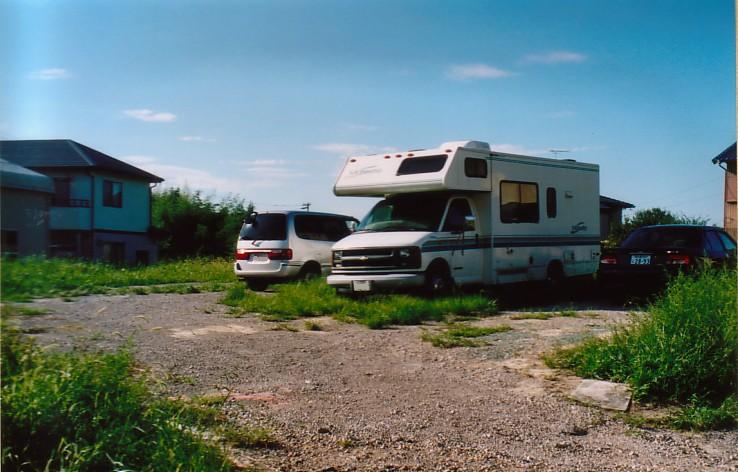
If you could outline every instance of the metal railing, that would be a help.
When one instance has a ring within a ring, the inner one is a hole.
[[[73,207],[90,208],[90,200],[86,199],[78,199],[66,198],[52,197],[52,206],[59,207]]]

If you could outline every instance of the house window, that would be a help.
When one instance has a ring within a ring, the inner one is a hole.
[[[555,218],[557,215],[557,207],[556,192],[555,188],[549,187],[547,190],[546,195],[547,217],[550,218]]]
[[[534,183],[523,182],[501,181],[500,186],[500,218],[503,223],[536,223],[539,221],[538,198],[538,185]]]
[[[14,257],[18,255],[18,231],[12,230],[2,230],[1,235],[0,249],[3,256],[8,257]]]
[[[69,204],[71,193],[71,179],[67,177],[63,177],[61,178],[57,177],[53,179],[54,183],[54,193],[52,203],[55,206],[69,206]]]
[[[466,177],[487,178],[487,163],[485,159],[475,158],[466,158],[464,162],[465,172]]]
[[[113,181],[103,180],[103,205],[110,207],[122,207],[122,183]]]
[[[117,265],[121,265],[125,260],[125,246],[123,242],[103,242],[102,247],[102,260],[109,263]]]

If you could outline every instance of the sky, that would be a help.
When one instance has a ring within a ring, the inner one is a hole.
[[[233,195],[252,202],[260,211],[294,209],[309,201],[312,210],[345,213],[361,218],[377,200],[355,197],[334,197],[331,187],[347,155],[436,147],[445,141],[480,140],[500,151],[554,157],[551,149],[566,150],[557,157],[599,164],[601,194],[635,204],[637,209],[656,207],[722,224],[723,171],[709,160],[736,140],[735,10],[733,1],[505,0],[470,1],[404,0],[135,1],[3,0],[0,9],[0,139],[72,139],[165,178],[163,185],[199,190],[216,200]]]

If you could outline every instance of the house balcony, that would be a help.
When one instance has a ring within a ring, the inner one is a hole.
[[[50,208],[49,226],[50,230],[91,230],[91,209],[88,202],[87,207],[81,206],[59,206],[55,205]]]

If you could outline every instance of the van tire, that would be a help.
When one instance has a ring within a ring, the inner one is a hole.
[[[444,261],[439,260],[432,262],[426,271],[425,278],[424,291],[431,296],[436,296],[448,294],[453,289],[454,283],[447,265]]]
[[[269,284],[269,281],[262,279],[246,279],[246,283],[249,289],[253,291],[265,291]]]
[[[313,279],[321,277],[322,273],[320,265],[316,262],[311,261],[305,264],[301,270],[298,276],[299,280],[307,281]]]

